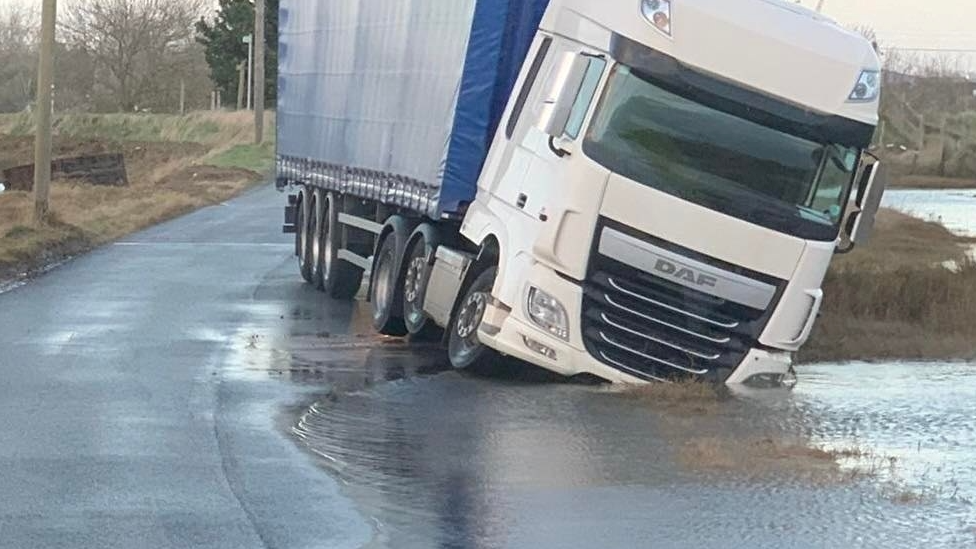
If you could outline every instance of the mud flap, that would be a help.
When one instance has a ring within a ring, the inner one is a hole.
[[[288,204],[285,208],[284,215],[283,234],[297,234],[297,219],[298,215],[297,206],[297,195],[288,195]]]

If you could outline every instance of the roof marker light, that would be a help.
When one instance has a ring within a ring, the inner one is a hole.
[[[850,102],[870,102],[876,100],[880,96],[881,83],[880,72],[876,70],[864,70],[860,75],[858,80],[849,98]]]
[[[671,6],[672,0],[641,0],[641,11],[644,17],[656,28],[668,36],[672,36],[672,19]]]

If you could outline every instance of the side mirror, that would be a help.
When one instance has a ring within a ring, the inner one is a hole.
[[[862,169],[858,182],[856,205],[859,209],[848,220],[846,229],[851,242],[856,245],[864,244],[869,240],[873,232],[877,214],[881,206],[882,199],[887,185],[887,175],[884,166],[881,162],[875,162]]]
[[[566,130],[577,97],[584,81],[590,60],[586,57],[575,53],[563,53],[553,71],[549,86],[544,97],[543,106],[537,125],[542,132],[554,138],[561,137]]]

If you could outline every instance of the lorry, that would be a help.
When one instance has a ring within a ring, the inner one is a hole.
[[[881,71],[878,53],[867,39],[804,7],[784,0],[417,0],[409,2],[281,0],[280,17],[277,185],[290,190],[283,228],[294,235],[301,276],[335,299],[351,299],[365,290],[376,330],[390,336],[441,337],[456,368],[490,364],[500,353],[566,376],[634,384],[689,379],[731,384],[789,383],[794,355],[809,338],[824,298],[822,284],[833,256],[868,240],[885,187],[883,169],[869,151],[878,121]]]

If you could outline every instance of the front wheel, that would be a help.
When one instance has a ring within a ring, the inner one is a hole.
[[[468,288],[449,327],[448,342],[448,352],[451,363],[457,369],[481,368],[497,358],[494,352],[483,344],[478,337],[478,332],[488,306],[497,273],[497,267],[492,267],[479,275]]]

